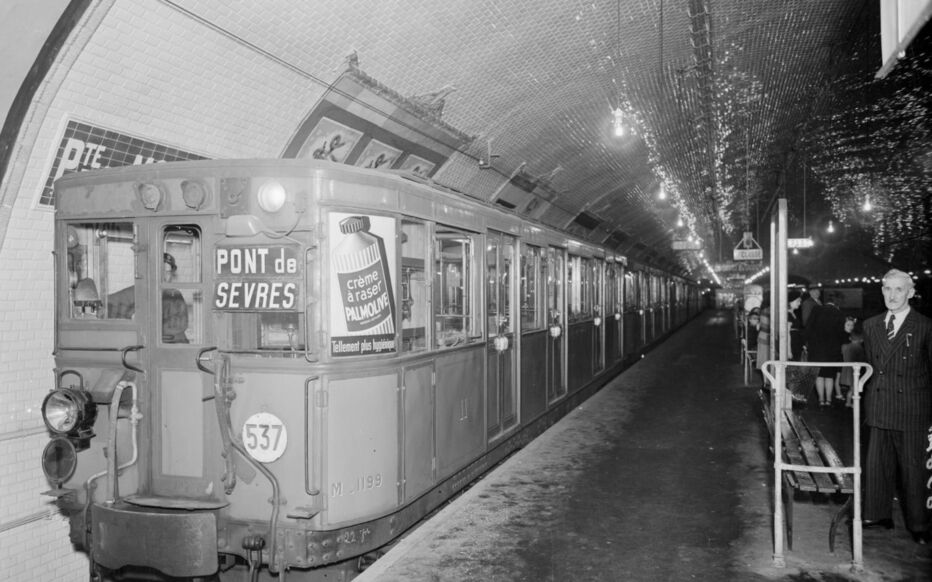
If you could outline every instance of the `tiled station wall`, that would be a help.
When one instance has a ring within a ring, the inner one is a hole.
[[[280,65],[269,62],[255,52],[158,2],[94,2],[49,75],[50,81],[39,90],[11,160],[10,178],[2,186],[11,196],[13,208],[0,251],[0,447],[0,578],[11,581],[74,582],[88,580],[87,560],[70,547],[66,521],[56,514],[50,499],[39,494],[49,488],[40,469],[40,454],[48,439],[39,411],[42,398],[53,384],[52,210],[38,202],[63,130],[68,120],[77,120],[212,157],[276,157],[309,108],[324,89]],[[236,72],[222,65],[232,60],[242,63]]]
[[[39,201],[68,121],[76,121],[213,158],[279,157],[294,131],[325,89],[321,82],[330,83],[346,66],[342,61],[320,63],[313,79],[265,56],[250,47],[159,1],[129,2],[104,1],[92,2],[35,96],[11,158],[9,170],[0,190],[12,204],[10,219],[0,244],[0,487],[0,572],[4,580],[33,580],[47,582],[74,582],[88,580],[87,559],[70,547],[66,522],[41,492],[49,488],[40,469],[40,454],[48,439],[40,414],[41,400],[53,384],[52,210]],[[482,178],[471,158],[455,155],[442,170],[448,184],[469,187]]]

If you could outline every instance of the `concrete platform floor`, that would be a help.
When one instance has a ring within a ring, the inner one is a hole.
[[[828,552],[828,528],[843,500],[799,498],[796,504],[794,550],[786,552],[786,568],[774,568],[772,536],[772,465],[756,387],[744,386],[729,312],[709,311],[692,321],[541,436],[477,482],[474,486],[405,538],[355,580],[359,582],[454,582],[677,581],[681,580],[882,581],[932,580],[932,547],[914,544],[898,514],[894,531],[865,531],[863,572],[852,572],[850,531],[841,527],[834,555]],[[803,411],[831,439],[852,438],[845,432],[846,408]],[[835,442],[840,452],[851,448]]]

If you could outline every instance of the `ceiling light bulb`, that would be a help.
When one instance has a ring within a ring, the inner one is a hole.
[[[613,109],[613,124],[614,134],[617,138],[623,136],[625,132],[624,128],[623,117],[623,111],[619,108]]]

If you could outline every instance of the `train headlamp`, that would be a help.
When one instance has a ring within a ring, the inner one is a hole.
[[[257,193],[257,200],[258,204],[262,210],[268,213],[276,213],[283,207],[287,199],[287,193],[283,185],[276,181],[270,181],[263,184],[259,189]]]
[[[42,454],[42,469],[49,482],[59,487],[74,474],[77,464],[77,450],[74,444],[67,438],[59,437],[51,440],[46,446]]]
[[[90,429],[96,418],[97,407],[86,391],[70,388],[60,388],[51,391],[44,399],[42,405],[42,417],[48,429],[57,435],[84,438],[92,436]]]

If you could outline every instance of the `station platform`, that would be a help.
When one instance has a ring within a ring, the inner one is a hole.
[[[402,540],[354,580],[358,582],[510,582],[736,580],[836,581],[849,580],[882,581],[932,580],[932,547],[914,543],[898,513],[893,531],[864,530],[862,572],[852,572],[850,527],[840,527],[834,554],[829,552],[828,533],[831,520],[841,507],[844,499],[796,497],[793,550],[785,552],[786,567],[774,567],[772,536],[773,469],[756,380],[745,386],[729,310],[712,310],[691,321],[522,450],[517,452]],[[811,406],[801,411],[808,422],[817,426],[844,456],[852,447],[836,440],[850,439],[850,411],[841,406],[829,410]]]

